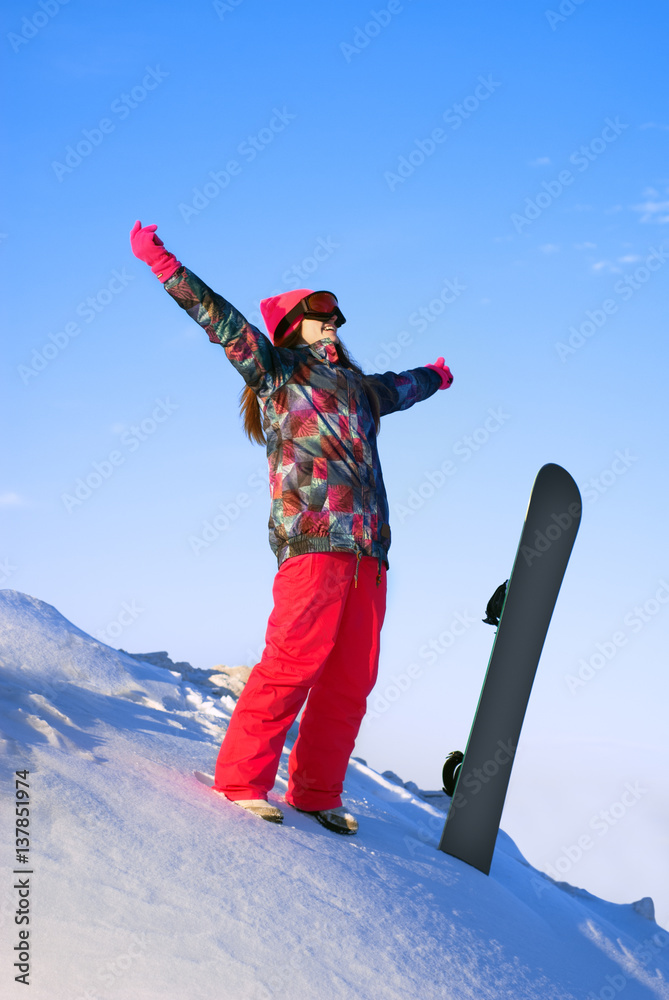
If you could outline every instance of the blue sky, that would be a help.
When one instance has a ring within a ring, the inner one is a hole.
[[[357,751],[372,763],[436,788],[443,754],[465,742],[494,633],[479,623],[492,590],[509,575],[533,478],[545,462],[560,462],[576,478],[584,497],[583,522],[550,631],[526,723],[527,739],[619,739],[666,752],[666,654],[669,599],[666,502],[666,283],[669,272],[665,4],[648,1],[634,13],[622,2],[430,4],[416,0],[371,6],[346,0],[335,3],[71,3],[13,3],[3,11],[6,166],[0,245],[5,271],[0,583],[48,601],[82,628],[132,652],[162,649],[197,666],[253,662],[260,656],[276,567],[267,540],[268,498],[264,452],[241,434],[238,374],[129,249],[132,223],[155,223],[168,249],[251,318],[265,295],[302,285],[335,290],[348,320],[341,337],[366,370],[401,371],[445,357],[456,377],[452,389],[383,422],[379,443],[394,528],[377,712],[364,726]],[[93,476],[89,496],[68,505],[78,482]],[[421,669],[408,686],[402,679],[413,662]],[[424,651],[437,642],[436,663]]]

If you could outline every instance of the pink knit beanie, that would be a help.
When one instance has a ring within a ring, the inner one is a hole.
[[[276,328],[280,322],[303,298],[312,293],[312,289],[297,289],[261,300],[260,307],[262,315],[269,333],[273,341]],[[298,327],[303,317],[299,316],[288,328],[281,338],[281,341]]]

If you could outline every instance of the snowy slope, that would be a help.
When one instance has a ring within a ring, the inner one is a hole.
[[[263,822],[238,810],[197,778],[196,772],[210,773],[234,700],[231,692],[184,664],[180,674],[109,648],[78,629],[47,604],[17,592],[0,590],[0,683],[2,687],[2,885],[0,895],[2,997],[24,996],[12,965],[19,928],[13,923],[18,890],[14,888],[13,777],[17,769],[29,768],[31,801],[30,996],[35,1000],[126,1000],[290,997],[377,1000],[450,998],[560,1000],[669,998],[669,935],[655,924],[651,900],[616,905],[550,879],[529,866],[508,837],[501,832],[489,878],[436,850],[447,801],[444,795],[412,790],[352,760],[346,784],[346,801],[361,818],[357,837],[339,838],[287,807],[283,828]],[[275,795],[285,785],[285,757]]]

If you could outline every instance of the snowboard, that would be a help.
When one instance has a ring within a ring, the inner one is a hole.
[[[503,807],[516,749],[543,645],[580,522],[582,505],[578,487],[568,472],[559,465],[550,463],[541,468],[533,485],[517,552],[509,580],[481,694],[439,845],[439,849],[489,874]]]

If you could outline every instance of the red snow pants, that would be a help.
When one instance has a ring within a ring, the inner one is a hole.
[[[346,769],[366,708],[366,700],[377,679],[380,637],[386,606],[386,566],[377,585],[378,558],[347,552],[325,552],[288,557],[279,568],[273,586],[274,606],[268,621],[265,648],[260,662],[254,667],[236,705],[218,755],[214,788],[231,800],[265,797],[274,784],[286,734],[306,700],[297,738],[289,758],[289,782],[285,800],[298,808],[313,811],[339,807]]]

